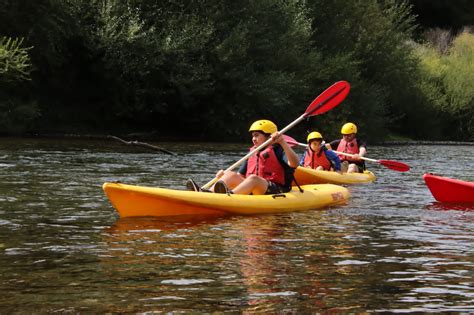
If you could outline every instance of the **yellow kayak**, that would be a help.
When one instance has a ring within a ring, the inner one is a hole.
[[[373,173],[367,170],[362,173],[341,173],[330,171],[315,170],[307,167],[298,167],[295,171],[295,179],[299,185],[332,183],[330,184],[350,184],[367,183],[375,181],[376,177]]]
[[[110,201],[121,217],[154,216],[199,215],[205,214],[218,215],[233,214],[246,215],[298,211],[322,208],[346,203],[350,194],[346,188],[332,184],[310,185],[301,186],[304,191],[302,193],[295,187],[288,193],[272,195],[251,195],[221,194],[138,186],[116,183],[104,183],[103,189]]]

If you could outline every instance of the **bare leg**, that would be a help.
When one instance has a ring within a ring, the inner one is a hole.
[[[241,175],[239,173],[233,172],[226,172],[220,179],[231,189],[232,189],[244,181],[245,178]],[[213,190],[214,190],[213,186],[212,189]]]
[[[341,163],[341,172],[348,172],[348,165],[349,165],[348,161],[344,161],[342,162]]]
[[[348,168],[347,173],[355,173],[359,172],[358,166],[357,165],[352,163],[351,165],[350,163]]]
[[[250,176],[246,178],[237,186],[232,190],[236,194],[249,194],[251,193],[255,195],[264,195],[268,187],[268,182],[264,179],[256,175],[250,175]]]

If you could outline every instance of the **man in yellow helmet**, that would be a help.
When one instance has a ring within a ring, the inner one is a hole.
[[[309,167],[313,169],[330,171],[333,170],[340,172],[341,170],[341,163],[339,158],[337,154],[330,150],[324,145],[324,141],[322,135],[318,132],[314,131],[308,134],[307,139],[308,146],[303,155],[300,161],[300,165],[305,167]]]
[[[257,120],[250,126],[249,131],[252,138],[253,146],[250,151],[262,144],[270,138],[273,140],[270,145],[256,153],[243,163],[237,172],[229,171],[228,173],[221,170],[217,173],[216,177],[221,179],[214,186],[213,191],[219,193],[252,194],[256,195],[284,193],[290,191],[293,178],[294,169],[298,166],[299,162],[298,156],[288,144],[282,135],[278,132],[277,127],[274,123],[268,120]]]
[[[339,155],[340,159],[342,162],[342,170],[348,173],[363,172],[365,169],[365,162],[359,157],[363,157],[367,151],[365,142],[362,141],[356,138],[357,131],[357,127],[354,123],[348,122],[342,126],[341,131],[343,138],[331,142],[326,146],[330,149],[346,153],[353,155],[350,157],[343,155]]]

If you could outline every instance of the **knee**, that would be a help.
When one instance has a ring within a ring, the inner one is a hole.
[[[259,176],[254,174],[250,175],[245,179],[245,182],[255,186],[255,185],[259,185],[264,182],[266,182],[266,180]]]
[[[252,182],[257,181],[260,177],[254,174],[249,175],[246,179],[247,181]]]

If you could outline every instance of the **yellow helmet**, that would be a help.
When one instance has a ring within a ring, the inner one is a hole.
[[[357,133],[357,126],[353,123],[349,123],[351,122],[344,124],[341,129],[341,134],[345,135],[346,134],[353,134]]]
[[[272,121],[268,120],[257,120],[250,126],[249,131],[250,132],[256,131],[260,131],[266,134],[271,134],[277,131],[278,130],[277,127]]]
[[[318,132],[312,132],[308,134],[307,139],[307,143],[308,143],[312,140],[317,139],[321,139],[321,140],[323,139],[322,135]]]

